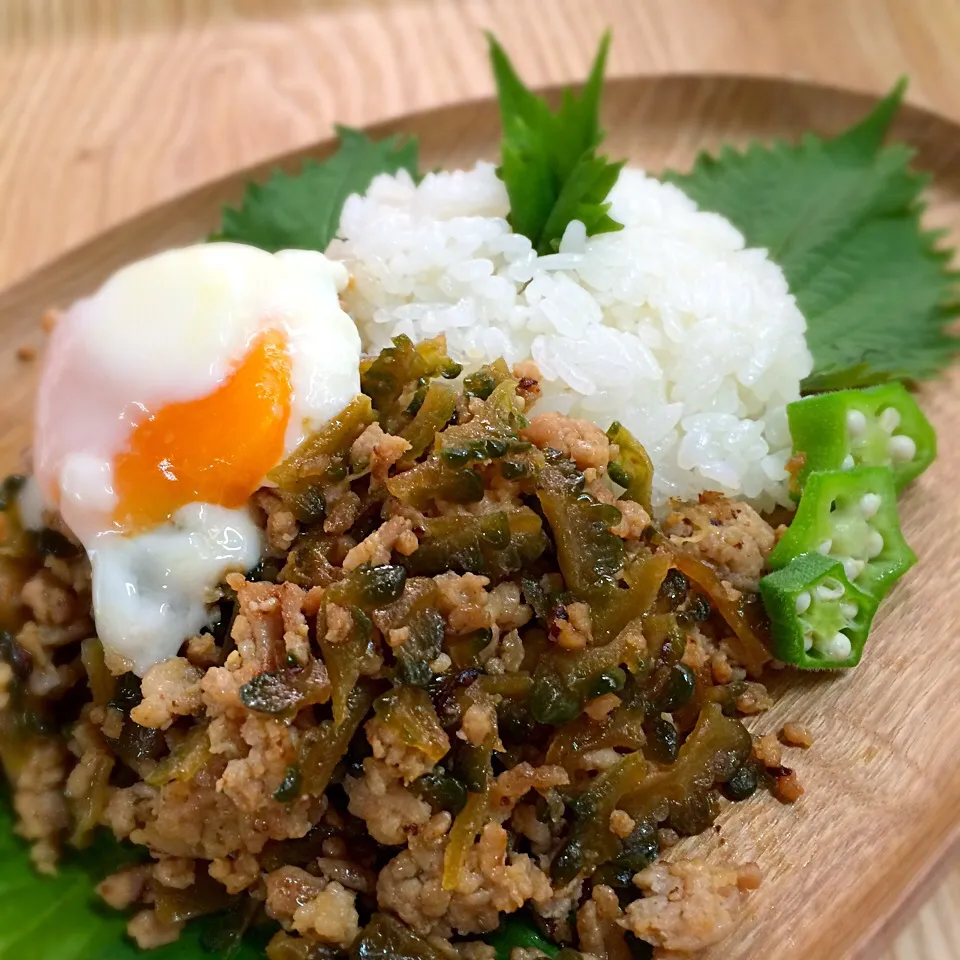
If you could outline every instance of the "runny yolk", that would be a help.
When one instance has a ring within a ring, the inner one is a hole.
[[[213,393],[196,400],[167,405],[154,412],[134,429],[127,450],[115,458],[114,479],[118,502],[113,519],[125,529],[143,529],[166,521],[178,508],[193,502],[206,502],[230,508],[242,507],[266,473],[282,459],[292,391],[286,340],[280,331],[266,331],[255,339],[243,359]]]

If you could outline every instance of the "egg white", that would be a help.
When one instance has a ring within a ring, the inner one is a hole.
[[[339,295],[348,281],[345,267],[313,251],[286,250],[273,254],[238,243],[210,243],[168,251],[127,266],[108,279],[96,293],[72,306],[55,328],[47,354],[38,397],[34,453],[35,472],[46,508],[56,508],[86,548],[92,562],[94,615],[103,646],[129,662],[138,674],[175,653],[182,642],[209,621],[204,596],[229,570],[253,567],[261,553],[261,536],[248,511],[198,503],[183,506],[169,522],[136,536],[120,531],[112,517],[117,504],[112,467],[139,422],[165,406],[210,396],[226,379],[262,331],[282,330],[291,363],[291,408],[284,439],[284,455],[345,406],[359,391],[360,339],[352,319],[340,308]]]
[[[260,530],[247,510],[231,510],[208,504],[193,503],[178,510],[170,522],[135,537],[109,533],[98,536],[88,550],[93,572],[93,601],[97,633],[106,649],[123,659],[140,676],[154,664],[175,656],[184,640],[208,625],[211,619],[207,601],[208,591],[230,570],[248,570],[258,562],[262,548]]]

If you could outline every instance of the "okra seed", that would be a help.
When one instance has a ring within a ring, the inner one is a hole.
[[[845,456],[840,467],[844,470],[851,470],[856,466],[854,458],[851,453]]]
[[[844,571],[848,579],[852,581],[856,579],[865,567],[865,561],[850,557],[843,559]]]
[[[860,411],[855,409],[847,411],[846,418],[846,425],[849,432],[852,436],[859,436],[865,431],[867,424],[865,415]]]
[[[832,578],[828,578],[816,587],[816,593],[819,600],[826,601],[832,601],[840,599],[844,594],[844,586]]]
[[[818,651],[825,657],[830,660],[841,661],[847,659],[850,655],[852,650],[852,646],[848,637],[840,631],[830,639],[818,645]]]
[[[891,433],[899,426],[901,419],[899,412],[894,407],[888,407],[882,411],[879,417],[879,423],[884,432]]]
[[[867,493],[860,499],[859,504],[860,511],[863,518],[868,520],[873,518],[877,514],[882,502],[880,496],[874,493]]]
[[[795,601],[797,614],[801,615],[807,611],[811,604],[811,597],[808,591],[803,591],[798,594]]]
[[[818,549],[819,553],[825,556],[829,555],[832,548],[832,539],[827,539],[822,543]]]
[[[900,434],[892,437],[888,444],[888,451],[891,458],[894,462],[909,462],[916,456],[916,443],[908,436]]]
[[[852,620],[856,617],[858,610],[857,604],[852,602],[848,602],[841,605],[840,609],[843,616],[848,620]]]
[[[868,536],[866,541],[865,548],[866,556],[871,559],[879,555],[882,551],[884,547],[884,543],[882,535],[877,530],[872,530]]]
[[[812,628],[803,634],[803,642],[804,652],[809,652],[813,645],[813,639]]]

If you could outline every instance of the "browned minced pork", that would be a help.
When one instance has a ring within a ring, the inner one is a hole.
[[[540,380],[542,375],[536,364],[529,359],[515,364],[512,369],[513,376],[518,380],[517,395],[524,400],[524,409],[529,409],[541,395]]]
[[[479,941],[473,941],[469,942],[461,942],[454,945],[459,960],[496,960],[496,952],[495,948]]]
[[[410,520],[404,517],[397,516],[388,520],[379,528],[350,550],[343,561],[343,569],[349,571],[365,564],[373,566],[389,564],[393,549],[407,557],[417,550],[418,541]]]
[[[663,531],[675,544],[699,554],[701,558],[715,565],[723,578],[738,590],[756,590],[766,559],[775,544],[774,531],[748,504],[731,501],[719,494],[708,492],[700,495],[699,502],[671,501],[671,511],[664,524]]]
[[[212,860],[208,871],[211,877],[223,885],[229,894],[237,894],[254,885],[260,877],[260,865],[256,856],[250,853],[244,852]]]
[[[636,826],[635,822],[626,811],[619,809],[614,809],[611,813],[609,820],[610,830],[617,836],[623,838],[630,836]]]
[[[202,707],[200,692],[201,671],[192,665],[185,658],[175,657],[152,666],[145,674],[141,683],[143,698],[142,702],[131,710],[131,719],[142,726],[166,729],[180,716],[186,716],[198,713]]]
[[[181,857],[163,857],[153,866],[153,877],[160,885],[175,889],[186,889],[192,886],[196,880],[196,863],[192,859]]]
[[[605,433],[599,427],[587,420],[569,418],[557,412],[550,412],[535,416],[521,433],[521,438],[543,449],[554,449],[571,458],[581,470],[592,469],[599,472],[605,469],[609,461],[610,445]]]
[[[593,887],[590,900],[586,901],[578,910],[576,923],[580,949],[584,954],[607,960],[627,960],[634,955],[625,940],[626,933],[618,921],[624,916],[616,892],[609,886],[599,884]]]
[[[771,708],[773,704],[773,699],[763,684],[752,682],[747,682],[744,691],[736,698],[735,705],[738,711],[746,715],[752,715],[763,712]]]
[[[264,670],[276,669],[290,647],[299,644],[302,612],[294,609],[293,598],[307,596],[290,584],[248,583],[234,578],[232,584],[238,592],[239,610],[232,629],[236,647],[223,666],[209,669],[200,682],[200,697],[209,722],[198,748],[209,750],[209,758],[191,780],[173,780],[159,788],[144,783],[112,788],[103,820],[118,836],[148,847],[154,857],[212,861],[209,873],[235,893],[259,880],[258,857],[267,841],[302,838],[324,813],[326,798],[302,795],[284,804],[273,795],[300,754],[301,730],[279,718],[248,710],[238,697],[240,686]],[[327,677],[321,665],[313,664],[318,689],[322,694]],[[142,938],[150,936],[152,920],[137,919]]]
[[[12,667],[6,662],[0,661],[0,710],[6,709],[10,704],[10,690],[15,676]]]
[[[265,529],[267,546],[274,554],[283,555],[288,551],[299,533],[299,525],[293,513],[283,502],[279,495],[273,490],[265,488],[257,492],[254,497],[255,502],[265,515]]]
[[[642,505],[631,500],[620,500],[601,477],[590,482],[586,488],[589,493],[601,502],[615,507],[620,511],[621,519],[617,524],[609,528],[611,533],[625,540],[635,540],[640,539],[651,524],[651,518]]]
[[[461,728],[458,734],[461,738],[476,746],[483,744],[496,729],[496,713],[493,704],[487,703],[473,703],[466,709],[461,720]]]
[[[346,858],[320,857],[315,862],[315,867],[326,880],[339,882],[343,887],[365,894],[374,894],[376,886],[376,872],[356,864]]]
[[[555,895],[549,879],[528,855],[508,852],[508,834],[501,825],[511,816],[519,801],[532,790],[544,794],[570,782],[564,768],[548,765],[537,767],[523,761],[498,776],[492,785],[490,797],[490,820],[468,854],[460,882],[454,891],[445,891],[442,886],[443,861],[451,819],[446,813],[434,816],[409,837],[409,848],[396,856],[381,872],[378,882],[378,896],[381,907],[393,911],[422,935],[448,936],[453,929],[461,933],[486,932],[496,927],[499,921],[498,914],[513,912],[529,901],[539,904],[548,904]]]
[[[468,633],[479,629],[494,628],[498,631],[510,631],[526,624],[532,616],[532,609],[522,602],[520,589],[517,584],[506,582],[488,591],[490,581],[487,577],[471,573],[460,575],[450,572],[435,576],[434,581],[439,589],[438,608],[445,616],[451,633]]]
[[[431,769],[436,761],[436,757],[431,759],[422,750],[405,742],[396,728],[385,723],[380,717],[375,716],[365,724],[365,731],[375,759],[382,760],[387,767],[407,784]],[[444,753],[449,749],[449,741],[444,733]]]
[[[545,795],[555,788],[569,785],[569,775],[563,767],[556,765],[534,766],[528,762],[521,762],[497,776],[491,789],[490,800],[491,815],[501,822],[509,816],[518,801],[532,790]]]
[[[297,867],[287,865],[267,875],[265,879],[267,894],[266,907],[268,915],[281,922],[284,927],[323,943],[348,947],[359,933],[359,918],[355,905],[356,893],[338,882],[316,877]]]
[[[379,906],[394,913],[421,935],[449,936],[453,931],[465,934],[489,932],[499,926],[500,914],[516,912],[526,901],[546,901],[552,896],[550,880],[527,854],[508,853],[508,833],[499,823],[486,823],[478,840],[468,853],[460,881],[455,890],[444,890],[442,880],[446,835],[451,822],[449,814],[442,813],[435,816],[421,832],[410,839],[409,847],[388,863],[380,873],[377,889]]]
[[[795,771],[788,768],[780,768],[774,772],[775,780],[773,791],[775,797],[783,803],[788,804],[795,803],[806,793]]]
[[[628,905],[619,924],[642,940],[669,951],[691,953],[715,944],[731,934],[738,924],[747,893],[759,885],[760,875],[756,864],[750,863],[732,868],[709,864],[699,858],[668,863],[659,862],[636,874],[633,882],[645,895]]]
[[[63,626],[73,621],[80,613],[77,596],[74,591],[64,584],[49,569],[42,569],[25,584],[21,592],[21,599],[30,610],[34,620],[39,624],[53,626]]]
[[[346,948],[351,945],[359,932],[359,916],[355,905],[356,893],[347,889],[335,881],[330,881],[323,890],[312,899],[298,908],[293,917],[293,929],[322,943],[337,945]]]
[[[249,582],[236,573],[227,577],[228,584],[236,590],[239,610],[232,629],[232,636],[242,661],[253,675],[260,672],[275,670],[284,663],[288,654],[304,662],[308,651],[309,630],[304,609],[308,596],[301,588],[291,583]],[[210,678],[209,672],[204,678],[205,685]]]
[[[18,818],[17,832],[31,843],[31,856],[36,867],[41,873],[54,873],[61,835],[68,825],[68,814],[64,791],[67,775],[67,749],[57,741],[39,740],[27,749],[25,761],[14,774],[14,808]]]
[[[550,625],[549,635],[552,641],[562,648],[569,650],[580,650],[587,646],[592,638],[592,630],[589,606],[585,603],[573,602],[562,608],[562,612],[554,618]]]
[[[264,880],[266,895],[266,911],[269,916],[281,922],[286,926],[290,924],[297,909],[325,888],[326,882],[321,878],[309,873],[300,867],[287,864],[265,875]]]
[[[806,749],[813,745],[814,739],[807,728],[801,724],[794,722],[788,722],[783,726],[780,734],[783,742],[790,746],[794,746]]]
[[[99,896],[112,908],[118,910],[124,910],[133,904],[139,901],[151,875],[151,869],[149,865],[139,865],[124,869],[109,876],[99,883],[96,889]]]
[[[753,756],[766,767],[771,768],[780,767],[782,760],[782,754],[781,745],[773,733],[753,737]]]
[[[347,532],[360,515],[362,511],[362,502],[358,494],[350,489],[349,480],[344,480],[342,483],[329,487],[325,493],[325,500],[326,514],[323,525],[324,532],[331,534],[343,534]]]
[[[382,486],[386,480],[390,469],[411,447],[409,442],[402,438],[385,433],[378,424],[371,424],[352,445],[350,452],[350,462],[355,469],[367,466],[370,470],[373,487]]]
[[[262,745],[248,747],[243,740],[256,742],[261,731],[255,728],[263,721],[255,719],[245,721],[236,751],[248,750],[248,754],[231,760],[209,763],[190,781],[172,781],[160,789],[141,784],[112,790],[103,821],[120,837],[147,846],[156,857],[162,855],[218,861],[230,860],[243,869],[240,876],[252,883],[243,853],[258,854],[269,839],[302,838],[321,814],[324,800],[303,796],[285,805],[272,799],[296,751],[287,749],[283,736],[267,737]],[[226,878],[237,872],[226,862],[214,871]],[[230,886],[236,889],[242,885],[236,877]]]
[[[616,504],[621,513],[621,521],[610,528],[610,532],[619,537],[626,540],[634,540],[639,539],[651,524],[651,517],[641,505],[631,500],[618,500]]]
[[[153,909],[147,909],[139,912],[130,920],[127,926],[127,932],[142,950],[154,949],[176,941],[179,937],[185,924],[184,921],[169,922],[162,920]]]
[[[220,652],[216,644],[216,640],[212,633],[201,633],[188,638],[186,645],[186,658],[193,665],[203,669],[216,665],[219,661]]]
[[[345,777],[344,786],[349,798],[349,809],[351,813],[365,821],[372,837],[380,843],[395,845],[406,842],[407,837],[428,822],[431,816],[431,807],[404,788],[402,777],[380,760],[369,756],[363,762],[363,777]]]

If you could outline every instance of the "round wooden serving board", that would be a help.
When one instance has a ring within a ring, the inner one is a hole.
[[[775,708],[752,723],[757,732],[775,731],[788,719],[806,724],[817,740],[809,751],[789,751],[785,762],[797,768],[807,793],[795,806],[782,806],[764,794],[724,812],[715,835],[686,842],[716,858],[759,861],[765,877],[735,938],[704,955],[704,960],[742,960],[775,954],[779,960],[878,956],[886,939],[920,902],[940,869],[950,865],[960,844],[960,651],[955,651],[955,604],[960,602],[960,508],[954,483],[960,472],[960,370],[923,390],[921,399],[940,436],[940,459],[900,502],[905,533],[921,560],[884,605],[862,666],[842,676],[780,677],[781,694]],[[605,98],[606,151],[652,170],[689,167],[697,151],[753,139],[796,138],[806,130],[834,134],[870,108],[870,99],[832,89],[777,80],[677,76],[619,80],[609,84]],[[48,306],[64,306],[95,287],[118,266],[163,248],[198,241],[215,226],[221,204],[238,200],[246,181],[265,176],[267,167],[237,173],[132,220],[58,260],[0,296],[0,324],[6,349],[0,354],[0,469],[16,469],[28,443],[37,365],[16,359],[17,347],[43,345],[37,320]],[[478,158],[495,159],[500,129],[495,103],[483,101],[411,116],[374,129],[374,135],[403,131],[420,138],[422,167],[471,165]],[[933,174],[928,223],[947,230],[949,243],[960,243],[960,128],[944,119],[906,107],[893,134],[918,148],[917,165]],[[282,157],[275,165],[294,170],[305,153]],[[322,157],[334,147],[326,141],[307,153]]]

